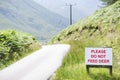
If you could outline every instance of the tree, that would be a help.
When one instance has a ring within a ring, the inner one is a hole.
[[[100,0],[102,1],[104,5],[108,6],[116,2],[117,1],[119,0]]]

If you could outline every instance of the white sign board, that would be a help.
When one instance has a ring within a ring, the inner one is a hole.
[[[85,64],[88,65],[112,65],[112,48],[85,48]]]

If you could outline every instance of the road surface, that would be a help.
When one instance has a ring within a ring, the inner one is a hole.
[[[70,47],[69,45],[61,44],[55,44],[57,45],[53,45],[43,46],[42,49],[41,49],[26,57],[13,64],[6,68],[0,71],[0,80],[46,80],[61,66],[63,57],[65,56],[68,51]]]

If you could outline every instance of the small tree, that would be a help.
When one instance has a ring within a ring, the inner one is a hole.
[[[117,1],[119,0],[100,0],[102,1],[104,5],[108,6],[116,2]]]

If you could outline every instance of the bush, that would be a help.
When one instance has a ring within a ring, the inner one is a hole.
[[[0,31],[0,65],[7,65],[5,64],[9,61],[15,61],[24,55],[26,54],[24,53],[28,53],[37,49],[41,47],[38,45],[34,47],[36,48],[32,49],[30,47],[31,45],[38,44],[38,43],[35,38],[34,36],[33,38],[33,36],[26,33],[21,32],[13,30],[8,30],[4,31]]]

